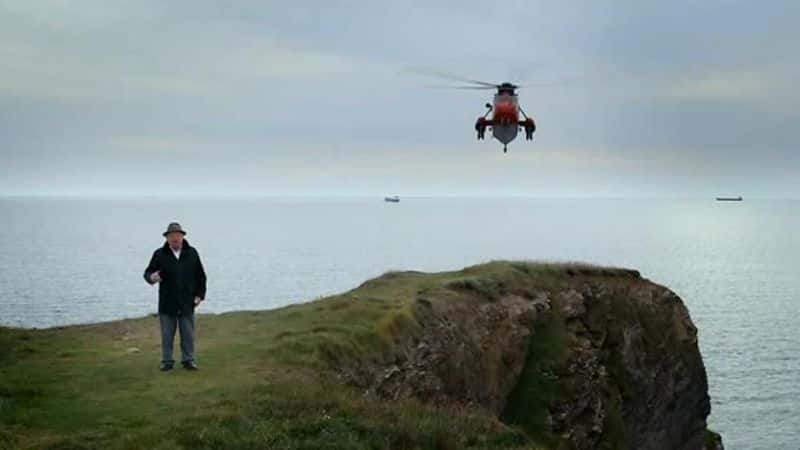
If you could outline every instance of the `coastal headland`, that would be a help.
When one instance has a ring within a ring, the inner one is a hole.
[[[564,264],[517,261],[495,261],[448,273],[389,272],[341,294],[273,310],[247,311],[198,316],[198,371],[158,372],[159,346],[157,318],[151,317],[37,330],[0,327],[0,448],[106,449],[167,448],[392,449],[722,449],[720,436],[706,428],[710,407],[705,368],[698,348],[697,331],[682,300],[667,288],[647,280],[633,270],[568,263]]]

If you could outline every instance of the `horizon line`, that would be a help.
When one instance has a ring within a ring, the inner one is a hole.
[[[58,199],[327,199],[368,199],[372,198],[383,199],[387,194],[370,194],[366,193],[352,194],[339,194],[261,193],[254,194],[246,193],[183,193],[163,194],[139,193],[0,193],[0,198],[5,199],[47,198]],[[420,199],[433,198],[452,198],[479,199],[483,198],[528,199],[581,199],[592,200],[596,199],[643,200],[714,200],[722,194],[696,195],[572,195],[510,194],[499,193],[493,194],[463,193],[433,193],[431,194],[410,194],[399,197]],[[800,197],[755,195],[753,196],[742,196],[743,200],[800,200]]]

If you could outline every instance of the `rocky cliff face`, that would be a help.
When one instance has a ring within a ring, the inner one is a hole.
[[[444,278],[417,273],[391,273],[363,285],[413,283],[417,290],[410,301],[414,323],[413,331],[404,335],[380,358],[339,363],[338,372],[348,382],[363,389],[368,395],[385,399],[414,398],[437,405],[484,408],[504,422],[524,430],[546,448],[603,449],[696,450],[722,447],[717,437],[705,428],[710,409],[706,375],[697,342],[697,332],[682,301],[671,290],[644,279],[635,271],[572,265],[559,266],[503,262],[469,268]]]

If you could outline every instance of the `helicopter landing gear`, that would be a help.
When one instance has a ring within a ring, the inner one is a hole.
[[[535,123],[532,118],[526,117],[524,121],[520,121],[520,126],[524,127],[525,132],[526,136],[526,140],[533,140],[533,135],[536,129]]]
[[[487,119],[493,108],[492,104],[486,103],[485,108],[486,106],[487,110],[485,114],[477,119],[475,126],[475,130],[477,131],[477,139],[482,141],[485,137],[485,131],[487,127],[493,125],[493,121]]]
[[[484,117],[479,117],[476,122],[475,127],[477,134],[477,139],[482,141],[485,137],[485,132],[487,127],[491,125],[491,121],[488,120]]]

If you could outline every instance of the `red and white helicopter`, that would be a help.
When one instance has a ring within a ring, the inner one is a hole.
[[[503,144],[503,151],[507,153],[507,145],[515,139],[520,130],[524,130],[526,140],[532,140],[536,125],[532,117],[528,116],[519,105],[516,90],[521,87],[508,81],[498,84],[475,80],[439,72],[429,73],[441,77],[468,83],[470,85],[448,86],[433,86],[437,88],[458,89],[485,90],[497,89],[493,104],[486,103],[487,112],[478,118],[474,127],[477,133],[477,139],[481,140],[485,138],[485,132],[487,128],[491,130],[493,137]]]

